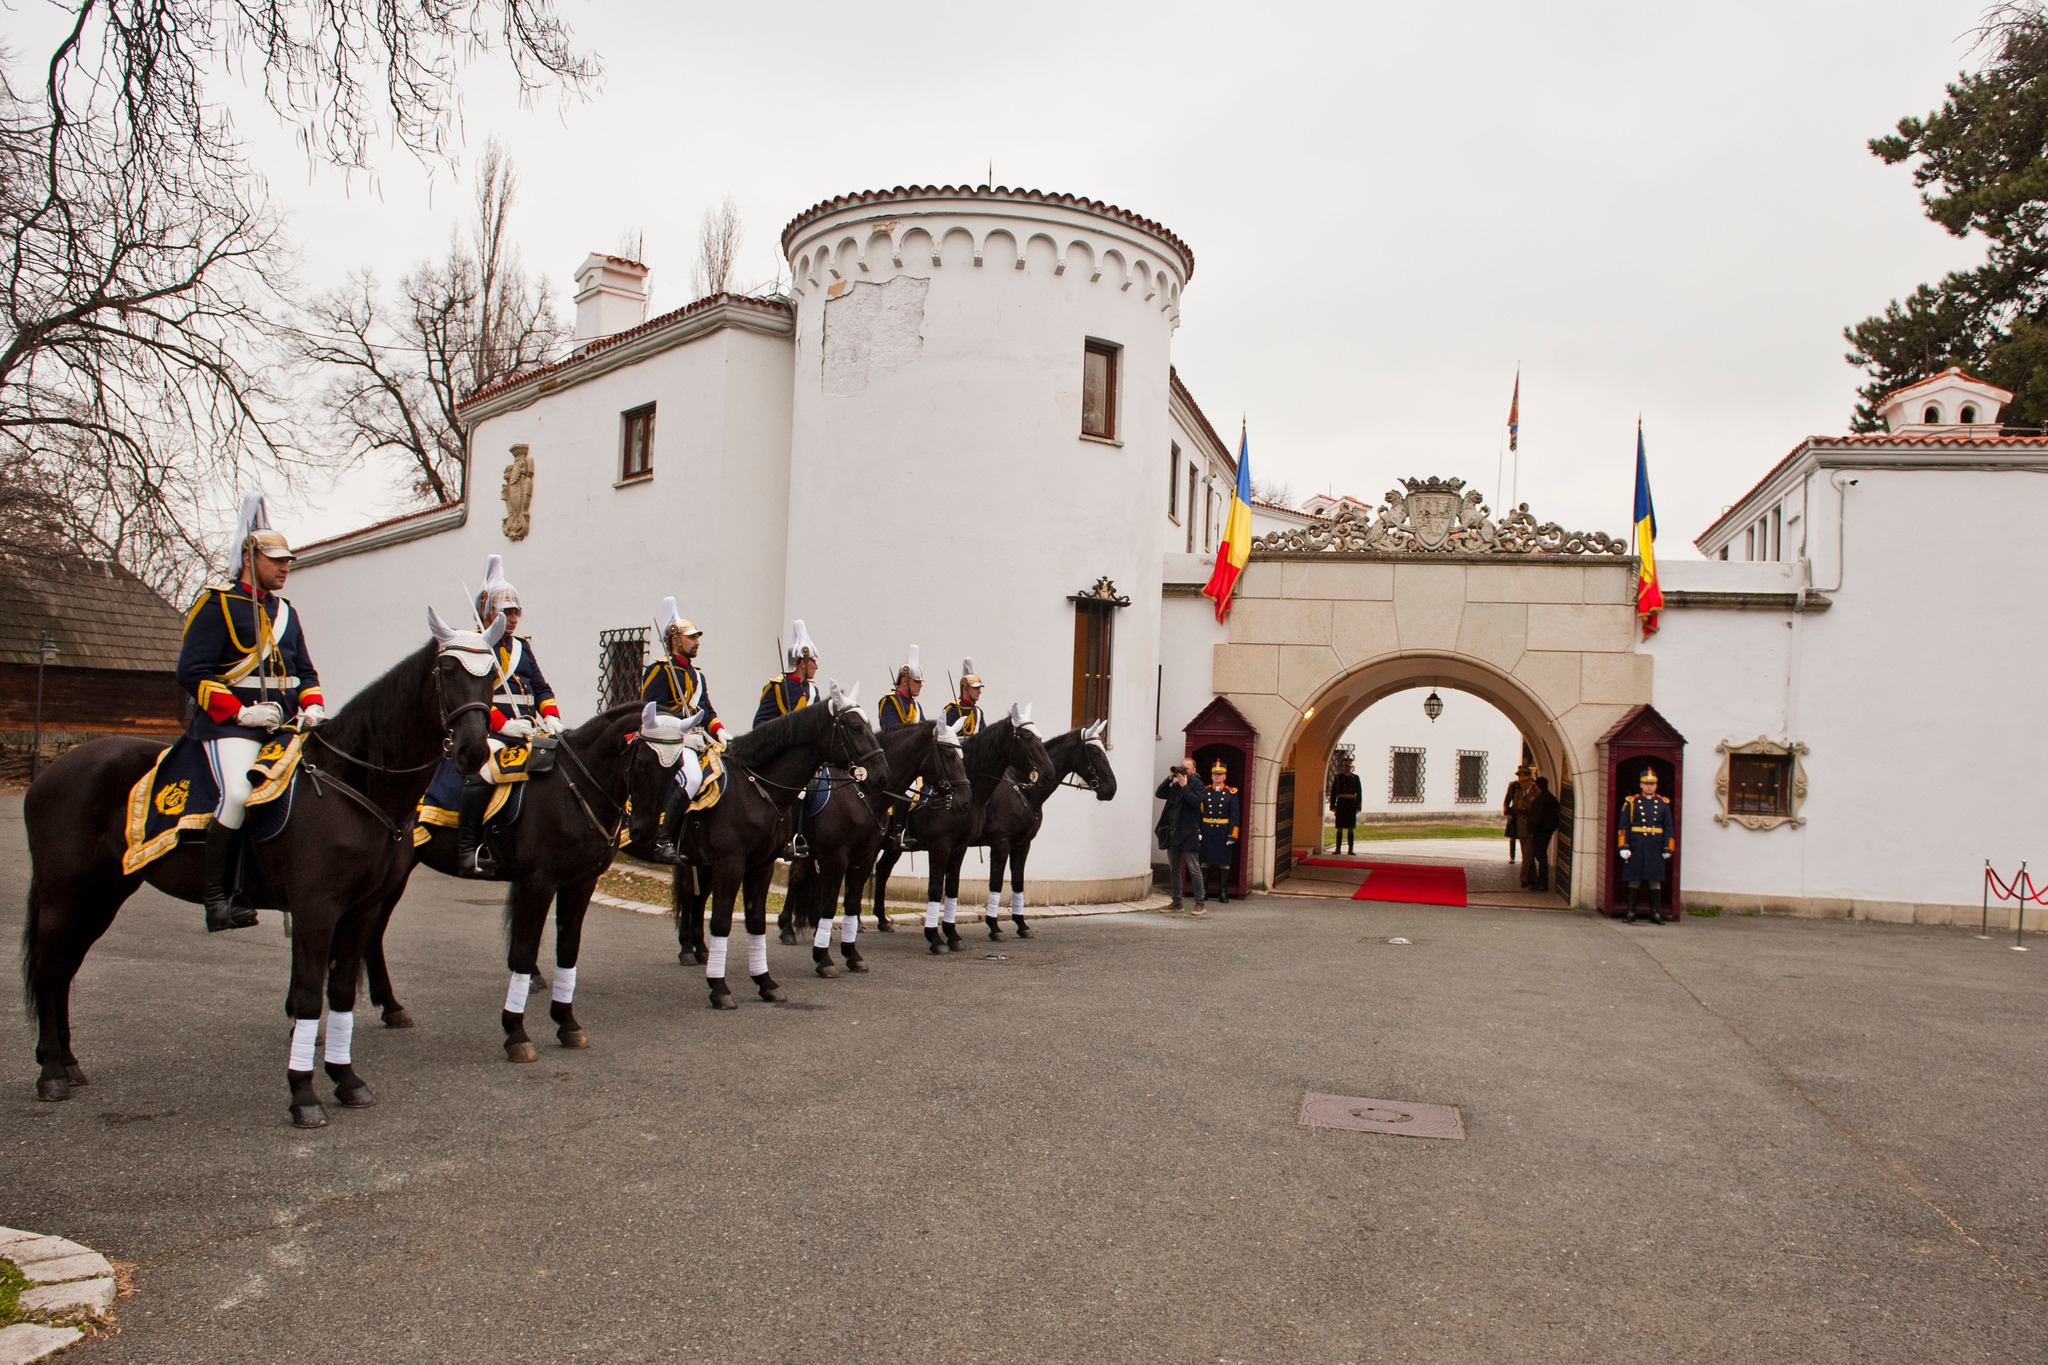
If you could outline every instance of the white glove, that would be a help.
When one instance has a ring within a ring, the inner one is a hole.
[[[543,715],[538,723],[547,735],[558,736],[567,728],[558,715]]]
[[[301,709],[298,719],[301,729],[309,730],[324,724],[328,718],[324,707],[316,703]]]
[[[1630,859],[1632,855],[1629,849],[1624,848],[1619,851],[1619,857],[1625,862]]]
[[[1672,851],[1667,850],[1662,853],[1663,859],[1668,861],[1673,856]]]
[[[501,739],[522,741],[530,739],[533,733],[533,722],[524,718],[514,718],[505,722],[497,732],[497,737]]]
[[[282,709],[277,703],[261,702],[242,706],[235,719],[236,725],[273,731],[282,725]]]

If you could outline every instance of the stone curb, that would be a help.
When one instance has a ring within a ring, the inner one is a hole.
[[[0,1227],[0,1258],[13,1263],[32,1284],[19,1297],[24,1310],[45,1317],[78,1318],[104,1318],[110,1313],[117,1293],[113,1268],[102,1255],[69,1239]],[[23,1365],[49,1357],[84,1338],[83,1328],[24,1320],[0,1329],[0,1365]]]
[[[1137,901],[1065,906],[1027,906],[1027,913],[1030,919],[1079,917],[1118,914],[1157,909],[1169,903],[1170,898],[1162,893]],[[594,892],[591,897],[593,903],[643,914],[668,916],[670,907],[617,897],[601,892]],[[922,923],[923,909],[894,909],[889,918],[896,923]],[[969,907],[963,904],[960,914],[979,924],[984,901],[970,918],[967,914]]]

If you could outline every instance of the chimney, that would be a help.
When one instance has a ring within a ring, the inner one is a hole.
[[[579,348],[595,340],[636,327],[646,320],[648,267],[642,263],[606,254],[592,253],[576,271],[576,320],[572,342]]]

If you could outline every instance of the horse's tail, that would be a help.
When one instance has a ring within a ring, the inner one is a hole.
[[[42,975],[39,924],[39,910],[40,900],[34,876],[31,872],[26,899],[21,958],[22,962],[24,1009],[31,1019],[37,1017],[39,1005],[38,981]]]

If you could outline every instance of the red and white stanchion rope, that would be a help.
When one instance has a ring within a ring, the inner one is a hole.
[[[1991,899],[1999,899],[2002,903],[2009,900],[2018,903],[2015,924],[2016,936],[2012,951],[2030,951],[2024,944],[2024,916],[2028,904],[2048,905],[2048,892],[2032,883],[2027,864],[2023,863],[2009,882],[2000,879],[1987,858],[1984,867],[1983,906],[1979,938],[1988,939],[1988,906]]]

